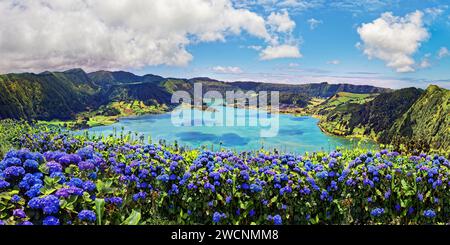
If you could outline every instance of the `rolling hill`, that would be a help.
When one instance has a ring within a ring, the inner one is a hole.
[[[393,92],[381,94],[370,101],[361,104],[352,102],[344,103],[330,110],[325,112],[323,118],[319,124],[324,131],[337,135],[348,136],[367,136],[376,140],[381,143],[392,144],[399,146],[402,145],[410,150],[416,150],[421,148],[442,149],[448,149],[450,142],[450,91],[431,84],[425,91],[415,88],[408,88],[397,90]]]
[[[343,84],[330,84],[326,83],[297,85],[275,84],[252,82],[225,82],[207,78],[178,79],[174,78],[165,78],[151,74],[140,76],[125,71],[100,71],[87,73],[80,69],[73,69],[63,72],[45,72],[38,74],[28,73],[0,75],[0,119],[8,118],[34,120],[71,119],[81,112],[96,109],[103,105],[107,105],[113,102],[122,101],[141,101],[148,105],[166,105],[170,107],[170,101],[172,93],[177,90],[183,90],[193,93],[194,83],[199,82],[203,83],[203,91],[217,90],[223,94],[227,91],[233,90],[250,91],[280,91],[281,103],[292,104],[301,107],[306,106],[308,101],[313,97],[328,97],[340,92],[365,93],[382,93],[390,91],[390,89],[366,86]]]

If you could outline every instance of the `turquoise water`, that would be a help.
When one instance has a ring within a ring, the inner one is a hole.
[[[244,126],[233,126],[229,127],[218,124],[222,118],[216,116],[225,112],[223,108],[217,107],[215,112],[193,110],[197,113],[202,113],[209,119],[203,119],[203,122],[208,122],[215,125],[211,126],[178,126],[173,123],[171,117],[171,113],[156,115],[148,115],[130,118],[123,118],[118,122],[112,125],[106,126],[101,126],[88,129],[89,134],[102,135],[108,135],[121,132],[123,129],[125,133],[132,132],[137,133],[138,137],[143,135],[146,139],[150,137],[153,142],[163,139],[168,143],[172,143],[177,141],[179,145],[183,145],[189,147],[198,147],[205,146],[216,151],[220,147],[232,150],[256,150],[262,148],[270,150],[276,149],[283,152],[295,152],[300,153],[324,150],[329,151],[339,147],[346,147],[351,148],[358,143],[346,138],[331,136],[322,132],[317,125],[318,119],[306,116],[298,117],[292,115],[284,114],[269,115],[269,119],[274,120],[278,115],[279,121],[278,134],[274,137],[261,137],[260,133],[262,129],[268,129],[269,127],[260,125],[254,126],[249,124],[250,119],[255,119],[255,110],[250,110],[250,113],[238,116],[238,111],[243,112],[238,108],[235,113],[236,118],[247,120]],[[191,112],[191,119],[184,119],[186,123],[202,122],[201,118],[192,119],[194,114]],[[190,113],[190,109],[180,109],[175,112]],[[223,124],[227,121],[233,121],[232,118],[224,116],[226,120]]]

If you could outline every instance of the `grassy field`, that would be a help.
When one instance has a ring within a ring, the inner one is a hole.
[[[164,105],[146,105],[141,101],[135,101],[129,102],[121,101],[119,102],[113,102],[94,111],[84,112],[77,114],[76,119],[72,120],[64,121],[59,120],[45,121],[39,121],[39,124],[44,125],[66,127],[64,128],[75,129],[86,128],[91,127],[108,125],[112,124],[116,122],[122,117],[136,116],[148,114],[158,114],[166,112],[168,109],[168,107]]]

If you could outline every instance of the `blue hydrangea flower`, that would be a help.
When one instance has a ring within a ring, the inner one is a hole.
[[[10,186],[10,183],[4,180],[0,179],[0,189],[2,189],[6,188]]]
[[[64,187],[59,189],[55,192],[55,196],[59,197],[67,198],[72,195],[81,196],[83,195],[83,189],[73,186],[69,186],[71,187]]]
[[[371,211],[371,215],[374,217],[378,217],[384,214],[385,210],[384,212],[384,208],[376,208]]]
[[[41,180],[34,175],[29,173],[27,173],[20,182],[19,184],[19,188],[23,190],[28,190],[33,186],[37,184],[43,184],[42,180]]]
[[[275,225],[281,225],[282,223],[282,219],[280,215],[276,215],[273,217],[273,221]]]
[[[432,218],[436,217],[436,214],[434,210],[430,209],[429,210],[425,210],[423,213],[423,215],[427,218]]]
[[[423,197],[424,198],[422,193],[418,193],[418,197],[419,201],[423,201]]]
[[[27,226],[33,225],[33,223],[29,221],[22,221],[24,222],[20,223],[20,225]]]
[[[168,182],[169,180],[169,175],[165,174],[158,176],[156,179],[164,182]]]
[[[90,192],[94,191],[96,188],[96,186],[92,181],[88,180],[89,181],[85,181],[82,186],[84,187],[82,187],[85,191]]]
[[[50,174],[54,172],[62,172],[63,170],[62,166],[61,164],[54,161],[50,161],[52,162],[48,162],[46,165],[48,169]]]
[[[90,161],[82,161],[78,163],[78,168],[83,171],[87,171],[95,169],[95,165]]]
[[[250,187],[251,192],[253,192],[257,193],[262,191],[262,189],[261,185],[257,184],[251,184]]]
[[[94,222],[96,221],[96,216],[94,212],[90,210],[84,210],[80,212],[79,212],[78,216],[79,220],[83,221]]]
[[[67,178],[66,177],[64,173],[60,172],[54,172],[50,174],[50,177],[53,178],[57,178],[59,179],[58,183],[61,184],[65,183]]]
[[[79,157],[80,156],[82,160],[91,159],[94,157],[94,151],[92,147],[93,146],[89,146],[78,150],[76,153]]]
[[[226,218],[226,215],[223,213],[215,212],[213,215],[213,221],[214,223],[218,223],[222,220],[220,219]]]
[[[36,197],[32,198],[28,203],[28,206],[32,209],[39,209],[41,208],[41,204],[40,199],[41,198]]]
[[[389,199],[389,198],[391,195],[391,190],[389,189],[390,190],[386,191],[384,195],[385,199]]]
[[[40,200],[40,205],[42,208],[44,214],[57,214],[60,208],[59,200],[56,196],[52,195],[47,195],[49,196],[42,197]]]
[[[23,209],[17,209],[13,210],[13,216],[14,216],[21,219],[26,218],[26,215]]]
[[[49,226],[56,225],[60,225],[60,223],[59,219],[53,216],[47,216],[43,221],[43,225],[47,225]]]
[[[30,172],[34,172],[34,171],[38,170],[39,164],[37,161],[29,159],[27,159],[23,164],[23,166],[26,170]]]
[[[320,171],[322,172],[318,172],[316,175],[317,178],[322,179],[326,179],[328,176],[328,172],[326,171]]]
[[[69,180],[70,181],[66,183],[68,184],[66,185],[73,186],[77,187],[82,188],[83,184],[83,181],[81,179],[77,178],[73,178]]]
[[[12,199],[11,197],[11,202],[16,203],[20,202],[20,201],[22,198],[21,197],[17,195],[13,195]]]
[[[41,193],[40,189],[44,186],[41,184],[37,184],[33,185],[26,193],[25,191],[25,195],[31,198],[36,197]]]
[[[113,197],[109,198],[105,198],[105,202],[109,204],[111,204],[117,206],[121,206],[123,202],[123,199],[120,197]]]
[[[3,162],[5,168],[13,166],[22,166],[22,162],[19,158],[13,157],[9,158],[6,158]]]
[[[11,166],[12,167],[7,167],[3,172],[5,179],[10,180],[16,179],[19,177],[24,175],[25,174],[25,170],[23,167]]]
[[[231,196],[227,196],[225,200],[227,204],[231,202],[232,199]]]
[[[146,198],[147,194],[147,193],[142,191],[138,193],[133,195],[133,200],[136,202],[141,199],[144,200]]]

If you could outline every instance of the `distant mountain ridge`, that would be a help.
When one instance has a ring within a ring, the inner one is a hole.
[[[77,68],[61,72],[25,73],[0,75],[0,119],[9,118],[33,120],[70,119],[80,112],[97,108],[113,101],[128,101],[137,100],[149,105],[154,104],[163,104],[170,105],[171,94],[177,90],[185,90],[192,93],[194,83],[202,82],[204,92],[214,90],[221,92],[232,90],[241,90],[245,91],[252,90],[256,92],[278,90],[281,94],[281,103],[294,103],[299,106],[305,106],[311,97],[329,97],[338,92],[367,93],[384,93],[392,90],[365,85],[335,84],[324,83],[295,85],[289,84],[275,84],[255,82],[225,82],[207,78],[196,78],[186,79],[166,78],[151,74],[140,76],[126,71],[99,71],[87,73]]]

